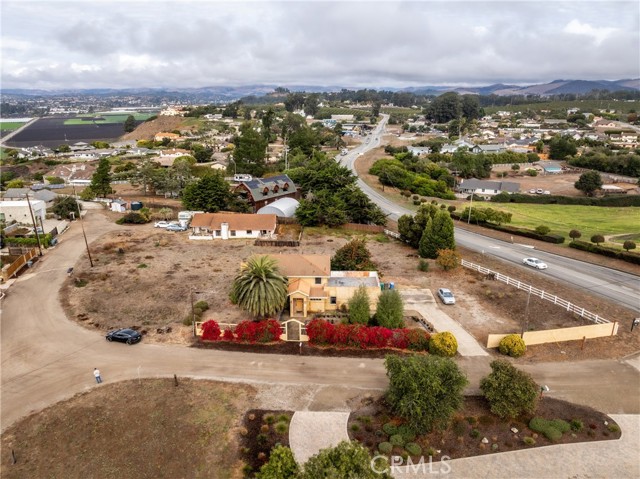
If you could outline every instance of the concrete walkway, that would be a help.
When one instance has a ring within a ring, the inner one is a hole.
[[[458,351],[461,356],[490,356],[483,347],[479,345],[475,338],[470,334],[456,321],[450,317],[439,308],[430,290],[424,289],[404,289],[399,291],[404,301],[405,309],[415,310],[431,323],[438,332],[449,331],[455,336],[458,343]]]
[[[311,457],[323,449],[335,446],[343,440],[349,441],[347,429],[347,423],[350,413],[348,412],[323,412],[299,411],[294,413],[290,424],[289,435],[290,446],[294,456],[298,464],[303,464]]]
[[[640,477],[640,419],[639,415],[610,415],[622,429],[622,436],[620,440],[601,441],[550,446],[451,460],[447,462],[435,462],[413,470],[409,467],[396,468],[392,471],[394,477],[404,479],[422,479],[439,475],[452,479],[472,478],[513,479],[576,479],[599,478],[634,479]]]

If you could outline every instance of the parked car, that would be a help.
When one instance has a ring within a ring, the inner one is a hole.
[[[154,224],[154,227],[159,228],[167,228],[171,223],[167,221],[159,221]]]
[[[445,288],[440,288],[437,292],[438,297],[440,298],[445,305],[454,305],[455,303],[455,298],[453,294],[449,289]]]
[[[546,269],[548,268],[547,264],[536,258],[527,258],[523,259],[523,264],[538,269]]]
[[[530,194],[534,194],[536,193],[536,189],[530,189],[529,192]]]
[[[181,224],[169,224],[165,229],[168,231],[180,232],[188,230],[187,229],[187,227]]]
[[[106,335],[106,339],[111,342],[114,341],[123,342],[130,345],[138,342],[142,339],[142,335],[138,332],[134,330],[130,329],[125,329],[124,328],[111,331]]]

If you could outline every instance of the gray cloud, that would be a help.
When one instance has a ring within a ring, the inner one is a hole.
[[[6,88],[86,88],[91,87],[170,86],[193,87],[258,83],[364,86],[400,86],[450,83],[463,84],[546,81],[558,78],[614,79],[640,76],[640,16],[636,2],[473,1],[429,2],[230,2],[214,1],[132,2],[112,1],[72,2],[26,0],[2,2],[2,85]]]

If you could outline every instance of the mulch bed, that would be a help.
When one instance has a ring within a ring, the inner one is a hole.
[[[192,343],[192,347],[208,349],[212,349],[228,351],[257,353],[264,354],[280,354],[310,356],[337,357],[351,357],[375,359],[383,358],[389,354],[427,354],[414,351],[394,349],[389,348],[379,349],[339,348],[328,346],[314,346],[304,341],[301,349],[298,342],[290,342],[282,341],[275,343],[245,343],[225,341],[200,341]]]
[[[563,434],[559,441],[553,442],[544,436],[529,429],[528,424],[535,415],[527,415],[514,420],[503,420],[491,413],[487,402],[482,396],[467,396],[463,407],[454,418],[447,430],[433,432],[415,437],[411,440],[420,446],[424,457],[432,455],[434,461],[441,460],[445,455],[453,459],[550,445],[604,440],[619,439],[621,435],[620,429],[615,422],[605,414],[590,408],[547,397],[540,400],[535,416],[550,420],[561,419],[570,422],[576,418],[584,424],[581,430],[572,430]],[[380,454],[378,447],[380,443],[390,441],[390,435],[383,430],[383,426],[388,423],[398,426],[403,424],[403,420],[393,415],[390,411],[384,398],[365,404],[351,414],[348,425],[350,438],[359,441],[367,447],[373,455]],[[391,455],[409,455],[402,446],[394,446]],[[525,444],[525,437],[532,438],[535,443]],[[420,460],[419,456],[412,456],[413,462]],[[515,428],[518,432],[514,433],[510,428]]]
[[[277,445],[289,446],[289,425],[293,415],[293,411],[274,411],[258,409],[253,409],[246,412],[243,421],[243,426],[240,431],[241,455],[245,463],[244,472],[246,477],[253,477],[253,473],[257,472],[263,464],[268,461],[271,449]]]

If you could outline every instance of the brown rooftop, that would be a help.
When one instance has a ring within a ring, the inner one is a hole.
[[[276,224],[276,215],[270,214],[263,214],[259,215],[255,214],[223,213],[198,213],[194,215],[190,224],[191,227],[198,227],[207,228],[211,230],[221,230],[221,223],[229,223],[229,230],[275,230]]]

